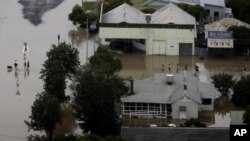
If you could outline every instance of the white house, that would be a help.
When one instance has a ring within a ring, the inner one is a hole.
[[[213,105],[214,99],[218,97],[219,95],[218,91],[215,89],[214,85],[210,83],[200,82],[199,78],[189,73],[183,72],[184,73],[170,74],[155,74],[154,77],[143,80],[135,80],[133,85],[135,94],[127,96],[121,97],[123,115],[134,115],[134,116],[167,118],[167,117],[175,119],[181,119],[198,118],[199,112],[203,110],[213,110]]]
[[[160,7],[164,6],[169,3],[179,4],[180,3],[184,3],[192,5],[199,5],[203,7],[207,10],[209,14],[208,21],[210,22],[219,20],[223,18],[230,17],[232,17],[232,12],[231,8],[227,8],[225,4],[225,0],[149,0],[145,2],[144,5],[154,6],[156,7]]]

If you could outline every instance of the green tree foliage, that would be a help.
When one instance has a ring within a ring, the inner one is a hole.
[[[250,75],[246,75],[248,76],[243,76],[242,75],[241,80],[238,81],[234,87],[233,90],[232,102],[237,106],[242,107],[247,107],[245,106],[250,105],[250,93],[249,95],[250,89]]]
[[[232,31],[233,33],[234,39],[250,39],[250,29],[247,28],[243,26],[232,26],[228,28],[228,31]]]
[[[148,14],[151,14],[155,12],[156,10],[153,8],[146,8],[141,11]]]
[[[65,70],[61,62],[61,61],[56,60],[54,61],[46,61],[44,65],[43,64],[44,68],[41,72],[42,74],[41,78],[43,79],[44,83],[44,89],[45,89],[47,93],[56,97],[57,97],[60,102],[63,102],[67,100],[67,97],[65,96],[66,80],[65,74]]]
[[[83,25],[85,23],[86,17],[85,13],[82,9],[82,7],[77,4],[77,5],[74,6],[71,13],[69,14],[68,19],[73,22],[74,25]]]
[[[200,17],[203,17],[201,18],[206,19],[209,14],[206,9],[202,7],[199,5],[191,5],[183,3],[179,3],[181,4],[178,4],[178,8],[179,7],[188,13],[196,18],[196,20],[200,20]]]
[[[70,78],[72,74],[75,74],[78,69],[80,64],[79,57],[79,52],[76,48],[72,48],[71,45],[64,42],[62,43],[60,43],[57,47],[56,45],[52,45],[52,49],[48,52],[47,53],[48,60],[46,61],[60,61],[65,70],[66,76],[68,76]]]
[[[72,10],[72,12],[68,15],[68,19],[75,25],[79,25],[81,27],[86,27],[87,21],[88,18],[88,24],[93,23],[91,22],[97,21],[97,16],[96,14],[92,12],[88,13],[85,13],[87,12],[83,10],[81,6],[77,5],[75,5]]]
[[[192,118],[190,119],[186,121],[185,120],[184,126],[187,127],[206,127],[206,124],[202,123],[199,119]]]
[[[38,94],[32,106],[31,116],[29,116],[30,120],[31,121],[25,121],[26,125],[28,126],[29,130],[31,129],[35,131],[45,131],[47,140],[50,141],[51,141],[53,137],[53,132],[55,128],[56,124],[61,122],[62,112],[61,110],[59,101],[54,97],[44,92],[45,93]]]
[[[90,67],[94,69],[95,71],[99,71],[105,73],[103,74],[112,75],[115,73],[118,72],[122,69],[122,67],[121,63],[119,59],[115,58],[114,57],[107,49],[102,48],[98,48],[94,56],[93,56],[89,59],[89,63]]]
[[[227,113],[229,113],[231,110],[231,102],[229,97],[227,96],[223,96],[224,95],[220,96],[221,97],[215,99],[214,104],[214,112],[218,114],[221,114],[223,118]]]
[[[75,74],[77,69],[79,68],[79,63],[80,65],[78,53],[77,49],[73,48],[68,44],[64,43],[62,43],[57,46],[53,45],[53,47],[47,54],[48,59],[46,60],[40,73],[41,73],[41,77],[44,82],[44,88],[47,93],[56,97],[60,102],[64,102],[67,101],[67,97],[65,95],[66,82],[66,78],[71,78],[73,74]]]
[[[75,114],[77,118],[81,123],[79,124],[84,132],[90,132],[99,136],[116,135],[120,134],[120,122],[116,112],[115,105],[116,101],[122,94],[126,93],[127,89],[123,80],[113,73],[121,69],[121,64],[108,52],[102,48],[98,48],[96,54],[90,58],[89,64],[86,65],[81,68],[78,75],[77,75],[73,84],[73,87],[75,98],[73,106],[74,106]]]
[[[247,123],[245,124],[250,125],[250,106],[249,104],[246,108],[246,110],[243,116],[243,123]]]
[[[127,3],[128,4],[133,5],[131,1],[132,0],[110,0],[108,4],[104,5],[103,9],[103,13],[105,13],[123,4],[123,3]]]
[[[250,23],[250,15],[247,13],[250,13],[250,1],[248,0],[229,0],[226,5],[228,5],[226,6],[232,8],[232,10],[234,17],[235,17],[240,20]]]
[[[233,81],[233,76],[229,74],[223,73],[218,73],[220,74],[216,74],[212,76],[211,75],[212,82],[218,90],[222,95],[228,95],[230,90],[231,89],[232,89],[235,83],[234,79]]]

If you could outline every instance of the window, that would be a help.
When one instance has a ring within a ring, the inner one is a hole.
[[[219,19],[219,12],[214,12],[214,21],[220,20]]]
[[[182,112],[185,112],[187,108],[186,106],[179,106],[179,110]]]
[[[212,104],[212,100],[209,98],[206,98],[202,99],[202,104],[205,105],[211,105]]]

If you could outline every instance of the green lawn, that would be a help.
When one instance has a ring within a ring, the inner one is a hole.
[[[87,10],[95,10],[96,3],[94,2],[84,2],[84,8]]]
[[[141,10],[147,8],[153,8],[157,10],[158,9],[162,7],[149,6],[143,5],[146,1],[149,1],[147,0],[131,0],[131,2],[132,2],[134,7],[136,7],[136,8]]]
[[[139,9],[141,9],[143,7],[143,3],[147,1],[148,0],[131,0],[131,1],[133,4],[133,6]]]

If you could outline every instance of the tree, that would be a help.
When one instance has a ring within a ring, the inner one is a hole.
[[[83,25],[85,23],[86,17],[85,13],[82,9],[82,7],[77,4],[77,5],[74,6],[71,13],[69,14],[68,19],[73,22],[74,25]]]
[[[201,18],[206,19],[209,14],[206,9],[199,5],[191,5],[183,3],[179,3],[181,4],[178,4],[178,8],[179,7],[191,15],[195,17],[198,22],[200,19]]]
[[[53,136],[53,132],[55,128],[56,124],[61,122],[62,112],[61,110],[59,101],[54,97],[44,92],[42,93],[37,95],[35,100],[32,106],[31,116],[29,116],[30,120],[31,121],[25,121],[26,125],[28,126],[29,130],[31,129],[35,131],[45,131],[48,141],[52,141]]]
[[[71,45],[64,42],[62,43],[60,43],[57,47],[56,45],[52,45],[52,49],[48,52],[47,53],[48,60],[46,61],[53,61],[57,60],[61,62],[63,67],[64,67],[66,76],[70,78],[71,78],[72,75],[75,74],[78,69],[80,64],[79,57],[79,52],[76,48],[72,48]]]
[[[249,6],[250,8],[250,1],[248,0],[229,0],[226,5],[228,6],[226,7],[232,8],[232,10],[234,17],[235,17],[240,20],[250,23],[250,15],[245,13],[249,13],[250,11]]]
[[[235,39],[250,39],[250,29],[245,27],[246,26],[232,26],[228,28],[228,31],[232,31],[233,33],[234,40]]]
[[[97,13],[92,12],[88,13],[85,13],[87,12],[83,10],[82,7],[77,4],[77,5],[74,6],[71,13],[68,15],[68,19],[75,25],[79,25],[81,27],[86,27],[87,21],[88,18],[88,24],[93,23],[91,22],[97,21],[97,17],[98,18],[96,14]]]
[[[97,71],[99,71],[103,72],[103,73],[108,75],[112,75],[117,72],[119,72],[122,68],[122,67],[121,63],[119,59],[115,58],[114,57],[107,49],[102,48],[98,48],[94,56],[93,56],[89,59],[89,63],[90,67]]]
[[[243,116],[243,123],[247,123],[245,124],[250,125],[250,106],[249,104],[246,108],[246,110]]]
[[[223,73],[218,73],[220,74],[216,74],[212,76],[211,75],[212,82],[218,90],[222,95],[228,95],[230,90],[232,89],[235,83],[234,79],[233,81],[233,76],[229,74]]]
[[[155,12],[156,10],[153,8],[145,8],[141,11],[148,14],[151,14]]]
[[[221,97],[215,99],[214,104],[214,112],[222,115],[223,118],[227,113],[229,113],[231,110],[231,102],[229,97],[227,96],[223,96],[224,95],[220,96]]]
[[[59,102],[64,102],[68,100],[69,99],[65,96],[66,82],[66,78],[72,78],[72,75],[74,75],[80,64],[79,59],[78,52],[75,48],[71,48],[70,44],[62,43],[57,46],[53,45],[53,47],[47,54],[48,59],[46,60],[40,73],[41,73],[41,79],[43,79],[44,83],[44,88],[47,93],[54,96],[58,98]]]
[[[47,60],[43,66],[45,66],[44,67],[41,72],[41,78],[43,79],[44,83],[44,88],[48,94],[55,96],[60,102],[64,102],[67,101],[67,97],[65,95],[66,84],[65,69],[62,64],[64,64],[59,60],[52,61],[48,60]]]
[[[108,4],[104,5],[103,12],[104,13],[105,13],[123,4],[123,3],[127,3],[128,4],[133,5],[131,1],[132,0],[110,0]]]
[[[250,89],[250,75],[246,75],[248,76],[242,76],[241,78],[236,84],[233,88],[232,102],[237,106],[245,108],[243,107],[246,107],[248,105],[250,105],[250,93],[249,95]]]
[[[120,62],[115,59],[111,54],[102,48],[98,48],[96,54],[90,58],[89,64],[87,64],[81,68],[73,83],[73,87],[75,99],[73,105],[77,119],[81,122],[80,125],[84,132],[90,132],[94,134],[102,136],[113,135],[118,135],[120,132],[120,122],[116,112],[115,105],[117,99],[128,90],[123,80],[113,73],[119,71],[121,67]]]

